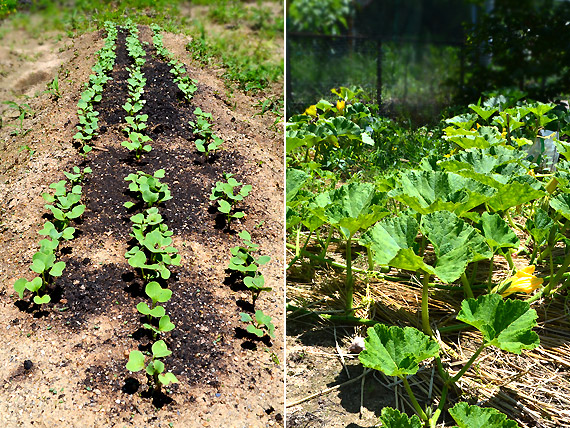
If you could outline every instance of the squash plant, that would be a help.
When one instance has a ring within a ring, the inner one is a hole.
[[[488,294],[475,299],[467,299],[463,301],[457,319],[474,327],[482,333],[482,342],[478,349],[458,372],[452,375],[444,368],[439,356],[439,346],[436,340],[411,327],[386,326],[380,323],[368,329],[368,335],[365,339],[365,349],[359,353],[359,359],[365,367],[381,371],[389,376],[396,376],[402,381],[419,419],[413,418],[416,427],[434,428],[445,407],[448,391],[471,367],[485,348],[493,346],[508,352],[520,354],[523,349],[533,349],[539,345],[539,336],[532,330],[536,325],[537,312],[529,307],[529,303],[517,300],[503,300],[498,294]],[[420,363],[433,357],[437,368],[444,381],[440,402],[436,409],[422,409],[408,381],[408,376],[414,375],[418,371]],[[505,418],[493,416],[498,412],[474,408],[470,409],[481,417],[490,417],[501,423],[497,425],[484,426],[514,427],[513,422],[506,422]],[[470,420],[465,403],[449,411],[454,418]]]

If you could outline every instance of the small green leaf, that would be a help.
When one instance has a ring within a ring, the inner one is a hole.
[[[422,428],[423,424],[417,415],[413,415],[410,419],[405,413],[400,413],[399,410],[387,407],[384,407],[381,412],[380,419],[382,423],[382,427],[387,428]]]
[[[43,286],[43,281],[41,277],[36,277],[31,281],[26,283],[26,287],[29,291],[34,292],[34,293],[39,291]]]
[[[458,425],[459,428],[519,428],[519,425],[515,421],[508,419],[506,415],[493,408],[484,408],[474,405],[470,405],[465,402],[460,402],[448,411]]]
[[[51,269],[50,268],[49,274],[54,277],[58,277],[62,275],[63,270],[64,270],[66,265],[65,262],[61,261],[56,263],[55,263]]]
[[[404,376],[414,374],[419,370],[419,362],[439,354],[439,345],[431,338],[413,327],[401,328],[397,326],[388,327],[382,324],[377,324],[373,327],[368,328],[368,335],[365,340],[366,348],[359,354],[359,358],[364,366],[378,370],[390,376]]]
[[[141,351],[135,350],[130,352],[128,362],[126,366],[127,370],[131,371],[132,372],[137,372],[143,369],[144,368],[145,358]]]
[[[178,379],[177,379],[173,373],[169,372],[163,374],[159,374],[158,378],[160,383],[165,386],[167,386],[171,383],[179,383]]]
[[[38,305],[45,304],[49,303],[51,300],[50,296],[46,294],[47,295],[45,295],[41,297],[36,295],[33,299],[34,303]]]
[[[159,340],[152,345],[152,353],[154,358],[160,358],[168,356],[172,353],[167,347],[166,343],[162,340]]]
[[[240,312],[240,318],[242,322],[249,322],[253,321],[252,317],[248,314],[246,313]]]
[[[151,313],[151,309],[149,308],[148,304],[144,302],[139,302],[136,307],[139,312],[144,315],[148,315]]]
[[[264,330],[258,328],[251,324],[246,327],[247,332],[254,334],[259,337],[263,337],[265,333]]]
[[[499,294],[486,294],[476,299],[467,299],[462,301],[461,310],[457,316],[458,320],[473,326],[482,332],[485,346],[492,345],[509,352],[520,354],[523,349],[533,349],[539,345],[539,336],[532,330],[536,325],[537,313],[528,303],[520,300],[511,299],[503,300]]]
[[[16,280],[14,284],[14,289],[18,294],[21,300],[23,297],[23,295],[26,288],[26,285],[28,281],[24,278],[19,278],[21,279]]]
[[[159,331],[164,332],[168,332],[174,329],[175,325],[171,322],[170,321],[170,317],[166,315],[160,318],[159,323]]]
[[[152,299],[154,303],[158,302],[163,303],[169,301],[172,295],[172,291],[166,288],[164,290],[157,281],[152,281],[147,284],[145,288],[145,293]]]

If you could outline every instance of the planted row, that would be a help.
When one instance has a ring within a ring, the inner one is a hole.
[[[136,159],[139,160],[143,154],[152,151],[151,138],[143,133],[147,126],[148,115],[139,114],[145,103],[143,97],[146,80],[142,72],[142,67],[145,63],[145,59],[146,53],[139,39],[137,26],[131,22],[127,22],[127,27],[130,33],[126,38],[126,44],[127,50],[133,62],[132,66],[126,68],[129,72],[129,78],[127,79],[128,89],[128,97],[123,107],[127,114],[125,118],[127,125],[124,129],[127,135],[127,140],[120,144],[134,153]]]
[[[75,228],[70,226],[70,221],[76,219],[83,214],[85,207],[80,201],[82,196],[82,188],[80,184],[85,174],[91,172],[90,168],[80,169],[76,166],[73,173],[64,172],[72,187],[68,192],[67,187],[68,181],[63,180],[50,184],[50,188],[54,190],[54,194],[43,193],[42,197],[49,203],[44,206],[51,211],[54,218],[53,222],[47,221],[38,233],[46,237],[40,241],[40,249],[33,255],[30,270],[37,274],[30,282],[25,278],[18,279],[14,284],[14,289],[22,300],[27,289],[33,296],[33,302],[38,305],[51,302],[51,298],[48,292],[48,286],[53,284],[55,278],[61,276],[66,265],[64,261],[56,261],[56,254],[61,240],[70,240],[74,238]]]
[[[160,33],[162,31],[161,27],[153,23],[150,27],[153,32],[153,42],[159,56],[160,56],[164,59],[170,61],[168,63],[171,67],[170,72],[174,77],[174,82],[175,82],[187,101],[191,101],[195,92],[197,91],[197,81],[186,75],[187,70],[185,69],[184,65],[179,62],[174,58],[173,54],[166,49],[163,44],[163,39]]]
[[[81,144],[82,155],[86,156],[92,149],[89,143],[97,134],[99,113],[95,110],[94,106],[101,101],[103,89],[107,81],[111,79],[109,74],[113,68],[115,62],[116,56],[115,50],[118,31],[115,25],[110,22],[105,22],[105,28],[108,34],[103,47],[98,53],[99,57],[97,62],[92,69],[94,74],[90,75],[89,82],[85,83],[86,89],[82,92],[81,97],[78,103],[78,112],[79,125],[77,125],[78,132],[72,137]]]

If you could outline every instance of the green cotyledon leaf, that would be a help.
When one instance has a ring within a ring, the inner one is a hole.
[[[381,324],[377,324],[367,330],[368,335],[365,339],[365,349],[359,355],[359,359],[364,366],[381,371],[389,376],[405,376],[415,374],[419,368],[419,362],[436,356],[439,352],[439,346],[436,341],[413,327],[401,328],[397,326],[388,326]]]
[[[463,177],[457,174],[440,171],[424,171],[410,170],[400,175],[397,187],[388,193],[388,195],[402,202],[420,214],[427,214],[437,211],[446,210],[454,212],[459,215],[467,212],[492,198],[496,190],[484,184],[472,179]]]
[[[492,252],[484,237],[473,227],[449,211],[440,211],[423,216],[420,225],[420,229],[425,237],[432,243],[436,257],[435,273],[442,281],[449,283],[458,279],[464,272],[468,263],[492,258]]]
[[[387,428],[422,428],[423,424],[417,415],[410,417],[404,413],[400,413],[399,410],[387,407],[384,407],[381,412],[380,420],[382,423],[382,427]]]
[[[465,402],[458,402],[453,408],[449,409],[449,413],[458,425],[458,428],[519,428],[519,425],[515,421],[508,419],[506,415],[493,408],[484,408],[474,405],[470,405]]]
[[[469,299],[463,300],[457,319],[475,327],[483,334],[483,343],[487,346],[492,345],[509,352],[520,354],[523,349],[533,349],[539,345],[539,336],[532,330],[536,325],[537,313],[527,302],[513,299],[503,300],[499,294],[487,294],[476,299]]]
[[[346,184],[330,192],[329,193],[331,204],[324,209],[324,214],[327,220],[332,226],[337,227],[346,238],[351,238],[354,233],[360,229],[366,229],[380,219],[389,213],[382,205],[382,195],[376,192],[374,185],[370,183],[355,183]]]
[[[389,266],[414,271],[422,270],[430,273],[434,273],[433,268],[425,263],[422,258],[416,254],[416,249],[417,245],[415,240],[419,229],[419,225],[414,217],[406,215],[399,215],[401,216],[384,219],[380,221],[362,235],[359,241],[360,244],[370,248],[375,262],[380,265]]]

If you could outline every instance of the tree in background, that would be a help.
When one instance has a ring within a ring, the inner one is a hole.
[[[538,100],[547,100],[570,92],[570,17],[570,3],[566,1],[540,0],[501,0],[495,2],[494,8],[488,13],[482,15],[468,34],[466,45],[469,62],[465,95],[471,101],[479,96],[480,92],[510,87],[515,87],[527,93],[532,98]]]

